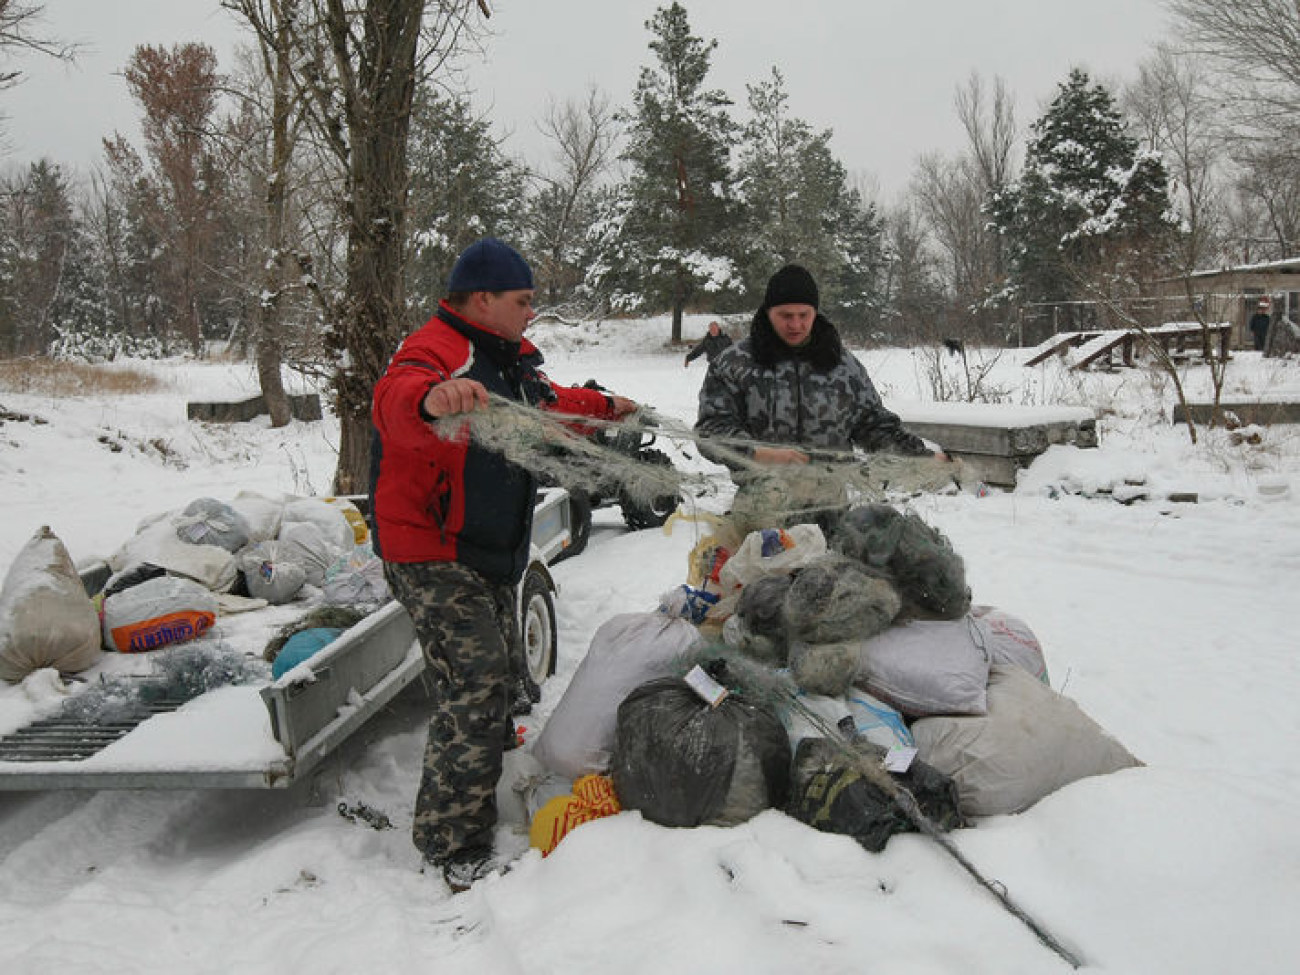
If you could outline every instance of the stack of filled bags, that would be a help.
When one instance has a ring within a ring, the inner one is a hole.
[[[17,683],[36,670],[51,668],[65,674],[80,672],[98,661],[101,649],[129,653],[149,651],[202,637],[222,615],[286,602],[371,609],[389,599],[381,564],[370,549],[365,519],[355,505],[343,499],[271,498],[247,492],[225,502],[206,497],[146,519],[106,563],[112,573],[94,600],[87,595],[75,566],[61,542],[48,528],[41,529],[21,552],[9,570],[0,599],[0,678]]]
[[[862,766],[863,759],[889,770],[939,829],[962,824],[972,817],[1018,812],[1071,781],[1141,764],[1067,698],[1050,688],[1043,648],[1026,622],[993,606],[972,606],[963,561],[945,537],[913,513],[872,503],[846,511],[827,537],[816,524],[758,530],[738,541],[721,530],[695,548],[688,583],[665,596],[658,612],[620,616],[604,624],[532,751],[543,767],[562,783],[591,775],[609,775],[618,804],[666,825],[733,824],[765,808],[781,808],[816,827],[851,834],[868,849],[879,850],[891,834],[912,826]]]

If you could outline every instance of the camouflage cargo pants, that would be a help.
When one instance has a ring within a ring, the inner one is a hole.
[[[427,664],[431,681],[433,709],[413,822],[413,841],[429,862],[443,862],[452,854],[472,846],[490,846],[497,817],[495,790],[502,768],[502,754],[515,732],[509,711],[510,651],[516,629],[513,586],[492,583],[459,563],[423,563],[385,563],[385,574],[391,589],[412,618]]]

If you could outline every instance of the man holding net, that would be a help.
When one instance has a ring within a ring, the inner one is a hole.
[[[834,325],[819,312],[819,290],[810,272],[792,263],[775,272],[767,284],[762,304],[754,315],[748,337],[723,352],[711,363],[700,391],[696,431],[704,436],[700,450],[708,457],[731,468],[739,486],[738,503],[754,498],[746,493],[763,480],[761,472],[789,465],[806,465],[818,454],[852,460],[852,447],[907,456],[948,458],[905,429],[898,417],[884,406],[865,368],[843,344]],[[800,478],[781,478],[783,494]],[[800,498],[786,498],[788,508],[797,508]],[[800,511],[790,510],[791,520],[799,520]]]
[[[511,648],[516,636],[514,588],[527,566],[536,483],[531,473],[465,435],[446,436],[437,426],[438,419],[485,408],[491,395],[568,414],[615,420],[637,409],[633,401],[586,388],[556,386],[541,371],[541,353],[523,336],[533,316],[534,276],[522,256],[499,240],[484,238],[464,250],[451,270],[447,295],[430,321],[402,343],[375,388],[372,415],[377,432],[371,491],[375,538],[390,588],[412,617],[432,678],[434,708],[414,815],[413,840],[429,864],[440,870],[454,892],[495,869],[492,841],[496,817],[495,791],[505,749],[513,746]]]

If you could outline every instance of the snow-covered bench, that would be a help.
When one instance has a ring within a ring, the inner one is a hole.
[[[943,447],[949,454],[962,460],[968,470],[987,484],[1014,488],[1018,471],[1026,467],[1052,444],[1070,444],[1086,448],[1098,446],[1096,420],[1092,410],[1084,407],[1050,406],[943,402],[920,404],[890,404],[910,431]]]

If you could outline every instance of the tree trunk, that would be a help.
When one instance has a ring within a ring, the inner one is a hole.
[[[682,327],[686,297],[686,290],[684,282],[684,273],[679,269],[675,276],[673,292],[671,333],[670,340],[674,345],[682,342]]]
[[[347,197],[348,243],[345,294],[333,341],[346,357],[334,380],[341,428],[339,457],[334,482],[335,493],[365,493],[368,489],[372,427],[369,415],[373,388],[407,329],[404,287],[404,214],[407,186],[407,139],[415,82],[417,45],[424,7],[422,0],[374,0],[369,4],[351,91],[345,92],[347,126],[351,137]],[[336,52],[347,50],[349,24],[341,17],[330,17],[329,29]]]
[[[285,236],[289,193],[289,170],[293,147],[289,126],[294,104],[290,89],[292,15],[297,12],[291,2],[286,9],[277,7],[273,42],[266,54],[266,65],[274,84],[271,120],[271,149],[265,199],[266,231],[266,253],[262,294],[258,302],[256,356],[260,388],[274,429],[287,425],[292,416],[282,377],[282,299],[287,259]]]

